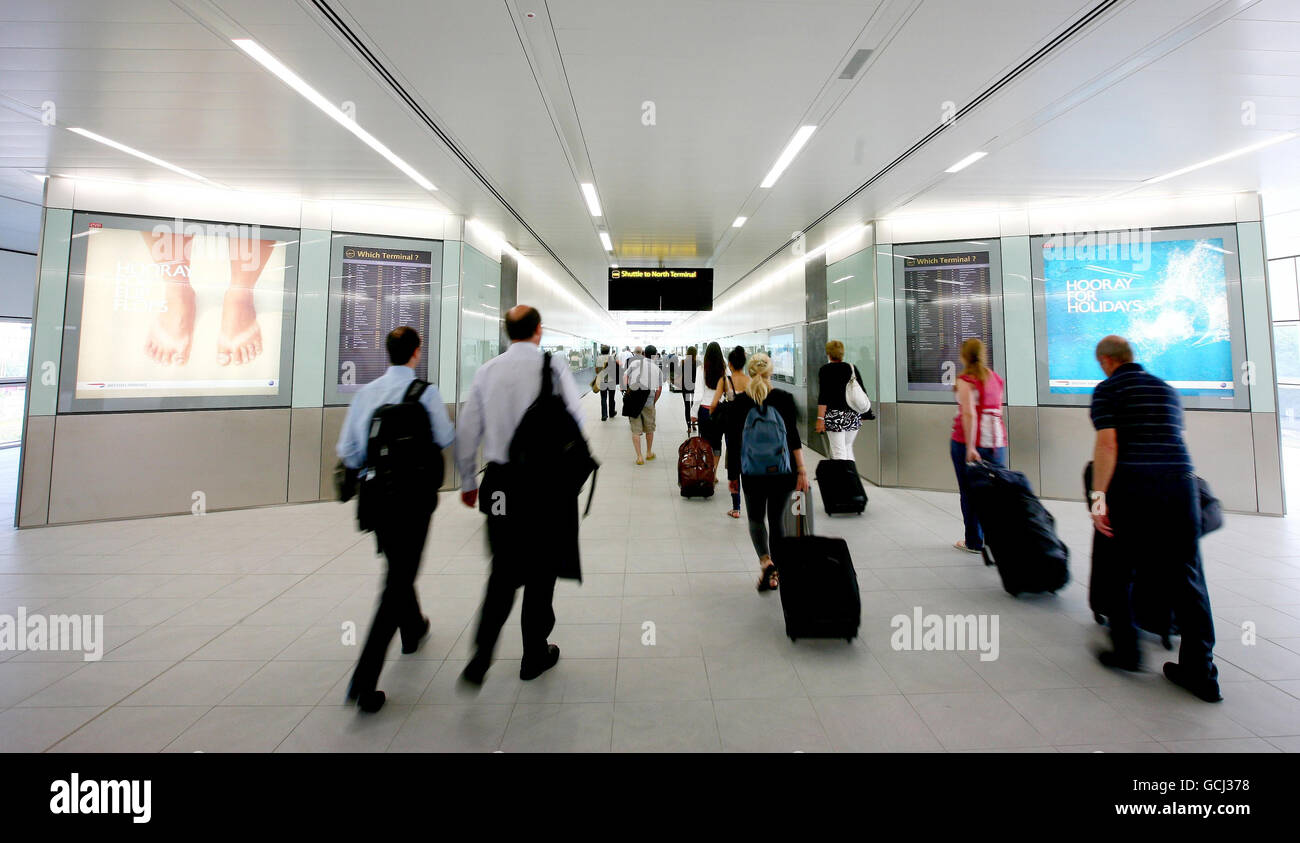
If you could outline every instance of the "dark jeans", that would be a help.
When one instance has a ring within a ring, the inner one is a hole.
[[[1122,657],[1137,656],[1138,650],[1131,598],[1132,584],[1139,567],[1172,608],[1181,637],[1179,663],[1188,679],[1198,682],[1217,680],[1217,669],[1213,663],[1214,632],[1210,602],[1199,553],[1200,499],[1194,473],[1158,474],[1119,469],[1106,494],[1110,521],[1116,539],[1114,591],[1108,603],[1112,609],[1108,618],[1114,650]]]
[[[617,413],[615,403],[617,391],[612,388],[608,389],[601,389],[600,393],[602,420],[605,420],[610,417],[616,417]]]
[[[387,650],[394,634],[400,629],[403,646],[415,646],[423,632],[423,618],[416,593],[415,584],[431,518],[431,513],[423,515],[412,515],[396,519],[394,524],[377,529],[377,538],[387,559],[387,571],[384,589],[352,679],[352,692],[360,694],[375,691]]]
[[[797,475],[792,473],[766,476],[742,475],[741,482],[749,531],[754,548],[759,558],[770,555],[769,527],[772,540],[783,536],[783,519],[787,502],[797,483]],[[763,523],[766,515],[767,526]]]
[[[524,591],[521,619],[524,661],[528,662],[546,658],[547,638],[554,628],[553,595],[557,577],[554,569],[538,563],[545,561],[532,556],[546,553],[546,548],[518,542],[520,529],[518,520],[504,516],[488,515],[488,539],[493,555],[491,571],[485,594],[475,638],[475,657],[490,660],[501,630],[513,607],[516,589],[522,587]]]
[[[969,499],[969,488],[966,469],[966,444],[952,440],[950,449],[959,488],[961,509],[965,528],[964,542],[970,550],[981,550],[983,546],[983,534],[973,507]],[[999,448],[977,448],[978,452],[984,461],[1004,467],[1006,458],[1006,447]]]

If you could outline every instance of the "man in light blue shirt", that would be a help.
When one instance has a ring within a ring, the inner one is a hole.
[[[387,503],[374,527],[377,544],[387,559],[387,582],[346,696],[364,711],[373,713],[383,706],[386,697],[376,687],[388,646],[396,632],[401,632],[403,654],[415,653],[427,634],[431,623],[422,614],[414,587],[437,495],[437,478],[430,475],[427,501]],[[391,365],[383,375],[358,390],[345,418],[336,452],[346,467],[357,469],[365,465],[372,419],[379,407],[402,402],[414,380],[422,349],[418,332],[403,325],[389,334],[386,343]],[[454,432],[438,388],[429,383],[418,399],[428,413],[433,443],[441,450],[453,444]]]
[[[400,402],[414,378],[423,347],[418,346],[409,363],[389,366],[385,374],[365,385],[355,394],[344,423],[336,450],[338,456],[348,468],[359,469],[366,460],[370,422],[376,410],[383,405]],[[452,446],[454,438],[454,430],[442,398],[437,387],[430,383],[419,400],[428,410],[435,443],[442,449]]]

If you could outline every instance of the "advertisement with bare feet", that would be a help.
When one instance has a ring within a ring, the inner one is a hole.
[[[68,316],[81,315],[75,338],[76,368],[71,398],[77,401],[89,400],[248,397],[254,402],[202,404],[197,406],[250,406],[262,401],[269,405],[288,390],[281,381],[288,372],[283,360],[291,350],[291,305],[294,233],[251,226],[222,225],[173,220],[130,220],[127,227],[114,220],[89,219],[73,237],[84,240],[84,260],[79,309],[69,297]]]

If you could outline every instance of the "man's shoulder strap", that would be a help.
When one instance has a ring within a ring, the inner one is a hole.
[[[416,378],[408,387],[403,396],[403,402],[418,402],[430,384],[426,381]]]

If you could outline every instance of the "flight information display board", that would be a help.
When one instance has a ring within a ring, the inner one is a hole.
[[[950,401],[955,378],[961,372],[960,349],[964,340],[974,337],[984,341],[990,366],[996,368],[1000,357],[1001,329],[999,309],[993,305],[1001,296],[999,251],[997,241],[989,243],[969,242],[942,244],[923,244],[895,247],[895,288],[903,302],[898,329],[899,399],[922,401]]]
[[[429,361],[436,358],[438,346],[437,330],[440,319],[441,243],[430,241],[408,241],[386,238],[335,235],[332,253],[330,333],[333,338],[328,363],[327,403],[346,403],[361,387],[384,374],[390,364],[386,346],[386,335],[399,326],[413,327],[422,339],[422,354],[415,376],[428,380]]]
[[[1095,358],[1095,346],[1102,337],[1113,334],[1125,337],[1133,347],[1137,362],[1178,389],[1186,406],[1219,409],[1248,409],[1249,391],[1235,381],[1244,361],[1240,275],[1235,227],[1228,226],[1156,230],[1146,229],[1033,237],[1032,241],[1040,404],[1089,404],[1094,387],[1105,376]]]

